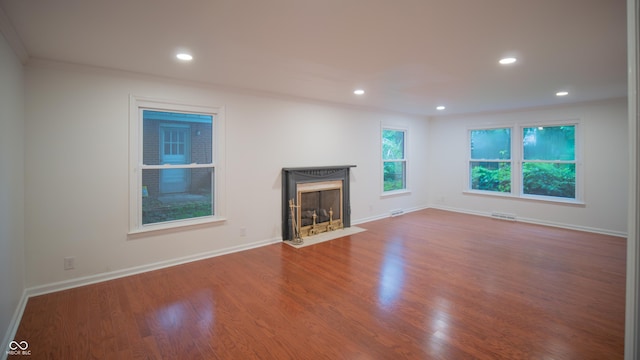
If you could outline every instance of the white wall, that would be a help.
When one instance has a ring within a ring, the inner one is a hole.
[[[518,112],[433,118],[429,120],[414,116],[337,106],[317,102],[228,90],[104,70],[35,61],[26,68],[26,161],[25,226],[27,270],[26,285],[32,287],[202,254],[276,240],[280,237],[281,167],[352,164],[352,221],[356,223],[386,216],[392,208],[415,209],[429,205],[467,212],[484,213],[495,211],[514,213],[522,219],[618,234],[626,233],[627,143],[626,100],[622,99]],[[214,106],[226,106],[227,179],[226,198],[227,222],[220,225],[194,227],[185,230],[128,237],[128,118],[130,94]],[[573,206],[463,194],[466,163],[466,130],[473,126],[570,119],[581,118],[585,144],[585,206]],[[380,124],[409,128],[409,195],[380,197]],[[62,259],[67,256],[76,257],[76,269],[64,272]],[[240,228],[246,228],[246,236],[241,236]]]
[[[432,206],[482,214],[488,214],[494,211],[516,214],[520,218],[536,222],[622,235],[627,231],[628,138],[627,103],[625,98],[612,100],[505,113],[430,118],[429,158],[430,164],[430,181],[429,202]],[[476,195],[463,193],[466,183],[466,170],[468,158],[467,132],[469,128],[496,125],[526,124],[566,120],[577,119],[581,121],[580,129],[583,135],[584,206],[569,205],[501,197]]]
[[[408,128],[412,139],[427,138],[428,121],[420,117],[334,106],[315,102],[237,92],[122,73],[43,62],[31,62],[26,71],[26,137],[29,144],[26,153],[26,230],[27,286],[31,287],[98,274],[275,239],[281,236],[281,168],[292,167],[353,164],[351,185],[352,222],[388,215],[390,209],[423,207],[427,205],[426,170],[418,166],[426,163],[426,144],[422,141],[410,141],[409,156],[415,165],[408,182],[414,185],[411,195],[380,198],[380,125],[385,123]],[[220,225],[195,227],[190,229],[128,238],[128,121],[130,94],[226,108],[226,196],[227,222]],[[76,257],[76,269],[63,271],[63,259],[66,255]],[[243,226],[246,230],[246,237],[239,236]]]
[[[24,104],[23,67],[2,35],[0,35],[0,192],[0,331],[2,336],[0,346],[0,357],[3,356],[10,335],[8,329],[24,291],[25,286],[24,271],[25,264],[24,243]]]

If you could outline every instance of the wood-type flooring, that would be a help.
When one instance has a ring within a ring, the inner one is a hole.
[[[281,243],[123,278],[29,298],[15,341],[28,341],[31,359],[415,359],[623,359],[626,240],[622,238],[429,209],[358,225],[368,231],[300,249]],[[9,356],[15,360],[26,356]]]

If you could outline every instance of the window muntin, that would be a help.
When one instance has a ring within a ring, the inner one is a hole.
[[[511,193],[511,185],[512,181],[511,168],[511,128],[494,128],[492,129],[479,129],[470,131],[469,186],[471,190],[487,191],[505,193]]]
[[[155,99],[132,96],[130,106],[130,229],[129,233],[133,234],[199,224],[224,221],[224,175],[224,108],[194,105]]]
[[[576,199],[576,144],[575,137],[576,125],[525,127],[522,132],[522,195],[528,195]]]
[[[406,190],[407,167],[406,150],[406,131],[395,129],[383,129],[382,134],[382,151],[383,173],[383,191],[386,192]]]

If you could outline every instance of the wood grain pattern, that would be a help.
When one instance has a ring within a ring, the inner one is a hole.
[[[623,359],[626,242],[622,238],[499,220],[430,209],[365,224],[366,232],[300,249],[278,244],[92,285],[30,298],[15,339],[28,341],[32,359],[602,359]]]

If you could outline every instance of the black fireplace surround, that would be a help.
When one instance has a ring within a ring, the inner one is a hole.
[[[343,182],[342,188],[343,198],[342,221],[345,228],[350,227],[350,212],[349,169],[356,165],[344,165],[340,166],[304,167],[294,168],[282,168],[282,236],[283,240],[292,240],[292,235],[290,214],[289,199],[297,199],[297,184],[339,180]]]

